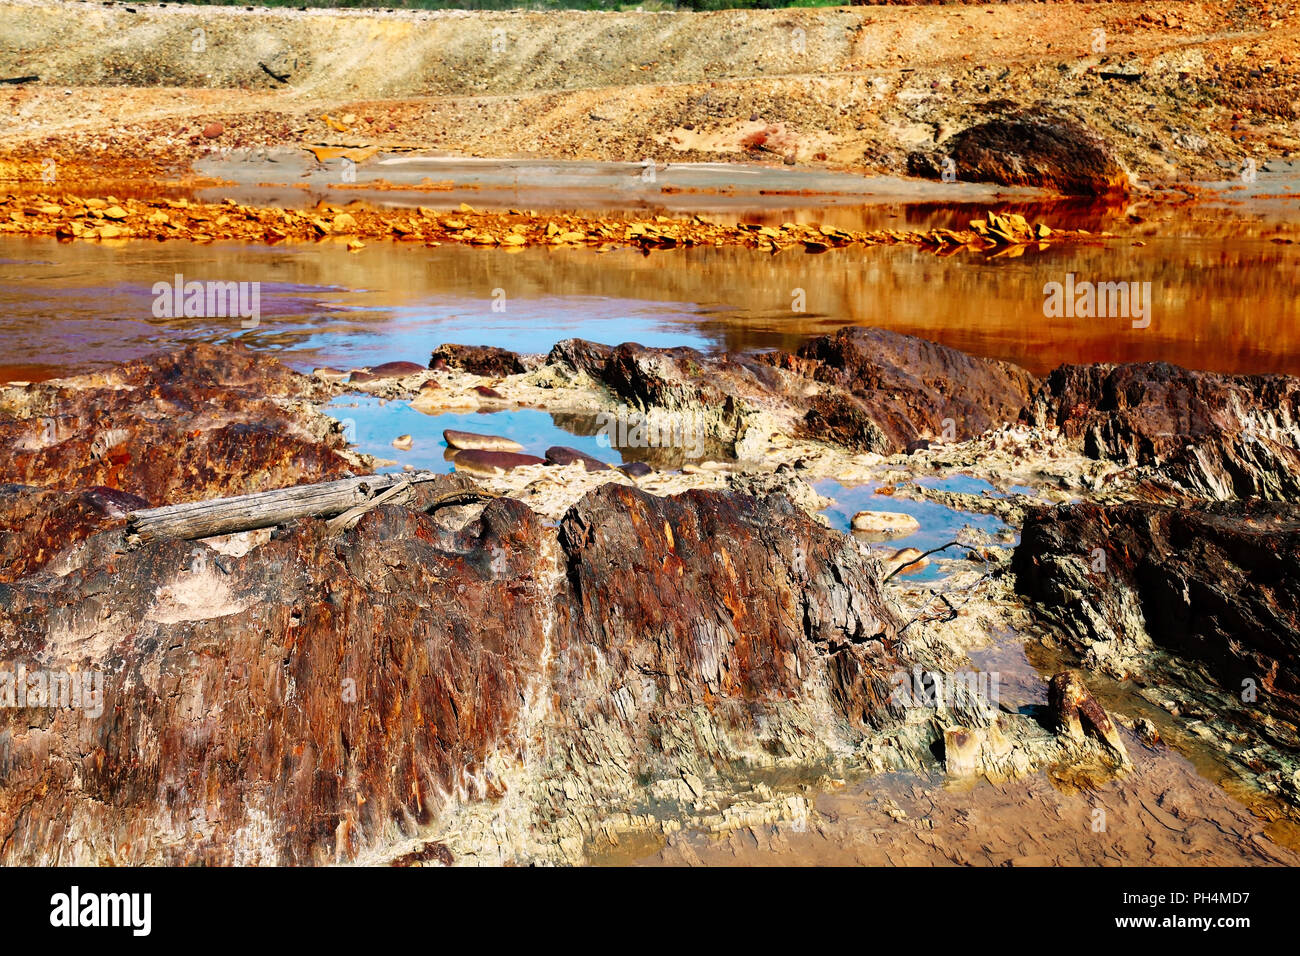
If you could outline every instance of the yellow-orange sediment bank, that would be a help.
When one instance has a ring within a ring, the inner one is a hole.
[[[1043,224],[1030,224],[1020,215],[989,213],[985,219],[971,221],[967,229],[849,231],[812,224],[785,223],[779,226],[713,223],[699,216],[676,220],[662,216],[640,219],[541,214],[527,210],[481,211],[464,204],[454,213],[426,208],[380,209],[323,205],[307,210],[245,206],[228,199],[220,203],[198,203],[183,199],[145,200],[34,194],[0,196],[0,235],[51,236],[63,240],[119,240],[132,239],[208,241],[229,240],[272,243],[336,238],[359,250],[368,241],[391,240],[437,245],[445,242],[511,248],[533,246],[638,246],[646,249],[685,246],[741,246],[774,252],[801,246],[810,253],[852,245],[910,244],[941,252],[961,249],[1017,251],[1047,242],[1089,236],[1084,231],[1056,231]]]

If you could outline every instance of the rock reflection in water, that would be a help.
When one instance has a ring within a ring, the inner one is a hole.
[[[295,367],[364,365],[395,359],[423,361],[438,343],[461,341],[542,353],[562,337],[736,350],[797,347],[809,338],[849,324],[878,325],[942,342],[976,354],[1011,360],[1041,374],[1063,362],[1164,360],[1189,367],[1238,372],[1300,372],[1300,245],[1274,244],[1246,225],[1231,235],[1196,238],[1168,236],[1174,225],[1163,224],[1139,246],[1125,239],[1034,251],[1006,260],[963,252],[946,258],[904,247],[833,250],[815,257],[796,250],[761,257],[746,249],[687,248],[645,256],[634,250],[531,248],[516,252],[454,246],[433,249],[376,243],[354,255],[335,243],[273,248],[235,244],[138,246],[7,239],[0,241],[0,327],[24,367],[0,365],[0,378],[40,378],[110,364],[186,338],[233,339],[278,352]],[[232,320],[154,320],[151,287],[179,273],[191,278],[231,277],[262,282],[262,325],[247,332]],[[1152,282],[1152,324],[1135,330],[1131,318],[1045,318],[1043,285],[1069,275],[1093,282]],[[504,289],[506,310],[493,312],[493,289]],[[792,311],[796,288],[805,290],[805,312]]]

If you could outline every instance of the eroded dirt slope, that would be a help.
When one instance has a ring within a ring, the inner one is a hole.
[[[440,150],[470,155],[679,160],[763,158],[903,173],[910,152],[941,146],[949,137],[1013,103],[1070,115],[1101,134],[1135,175],[1150,179],[1219,177],[1249,156],[1262,162],[1300,149],[1295,130],[1300,19],[1285,2],[978,5],[681,13],[282,11],[7,1],[0,5],[0,76],[39,74],[41,81],[0,92],[4,141],[19,159],[96,157],[100,160],[187,162],[211,149],[320,143]],[[23,166],[0,172],[29,179],[35,169]]]

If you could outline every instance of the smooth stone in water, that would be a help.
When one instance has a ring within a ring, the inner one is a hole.
[[[458,452],[453,460],[456,471],[464,471],[487,475],[497,475],[504,474],[518,467],[533,465],[546,464],[545,459],[536,456],[499,451],[469,449]]]
[[[443,433],[444,439],[449,447],[465,450],[480,450],[506,452],[522,452],[525,447],[521,444],[505,437],[447,429]]]
[[[638,478],[653,474],[654,469],[645,462],[633,461],[616,466],[622,472],[632,478]]]
[[[382,364],[370,369],[370,374],[378,378],[404,377],[425,372],[426,368],[416,363],[405,361],[396,361]]]
[[[546,450],[545,457],[548,461],[558,465],[569,465],[580,461],[588,472],[608,470],[610,466],[606,463],[592,456],[567,446],[554,446]]]
[[[904,548],[897,551],[885,562],[889,573],[896,571],[900,574],[910,574],[918,572],[928,566],[930,561],[928,556],[922,556],[922,552],[915,548]]]
[[[392,443],[393,447],[402,450],[408,450],[412,448],[413,444],[413,440],[412,436],[408,434],[404,434],[395,439]]]
[[[852,520],[852,530],[888,537],[898,537],[913,533],[920,529],[920,523],[914,516],[903,513],[867,510],[856,513]]]

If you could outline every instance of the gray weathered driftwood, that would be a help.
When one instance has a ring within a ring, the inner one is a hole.
[[[338,530],[353,523],[364,511],[380,503],[402,503],[414,497],[414,485],[438,479],[435,473],[420,472],[408,474],[373,475],[299,486],[241,496],[141,510],[128,515],[125,538],[129,548],[164,538],[192,540],[276,526],[303,517],[325,518],[347,514],[348,520],[331,524],[331,530]],[[431,501],[430,505],[465,503],[498,496],[490,492],[468,489],[448,492]]]

